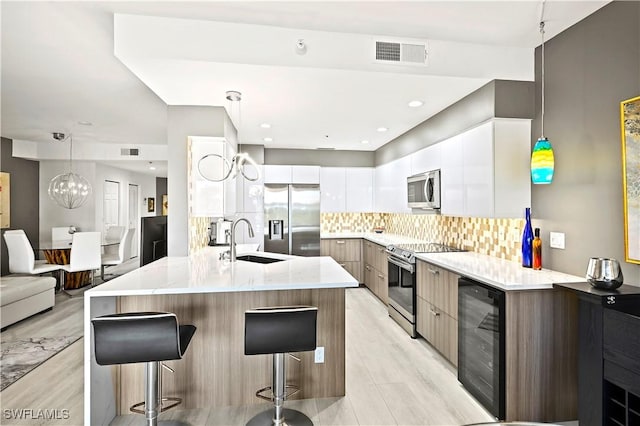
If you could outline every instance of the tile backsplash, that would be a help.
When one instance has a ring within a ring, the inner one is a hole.
[[[520,260],[520,239],[525,219],[517,218],[479,218],[457,217],[430,214],[364,213],[321,213],[321,232],[371,232],[374,227],[384,227],[387,233],[399,234],[444,244],[508,260],[516,261]],[[513,240],[517,235],[517,241]]]

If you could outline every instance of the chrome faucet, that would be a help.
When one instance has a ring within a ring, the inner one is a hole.
[[[236,259],[235,233],[236,227],[238,223],[243,221],[247,223],[250,238],[254,238],[254,232],[251,223],[245,218],[241,218],[236,220],[232,224],[231,228],[230,241],[230,261],[235,263]]]

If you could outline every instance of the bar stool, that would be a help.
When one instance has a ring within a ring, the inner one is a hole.
[[[252,418],[247,424],[248,426],[267,425],[287,425],[292,426],[313,425],[311,418],[296,410],[283,408],[284,401],[299,390],[296,386],[286,385],[285,354],[289,352],[311,351],[316,349],[317,307],[303,306],[291,306],[289,307],[272,307],[251,309],[245,312],[245,355],[273,354],[273,362],[272,385],[261,389],[256,392],[256,396],[274,402],[274,408],[262,412]],[[265,396],[264,392],[271,390],[271,396]],[[286,394],[286,389],[292,389],[292,393]]]
[[[182,403],[180,398],[162,398],[162,384],[160,367],[162,361],[181,359],[185,352],[196,330],[194,325],[179,325],[175,314],[163,312],[134,312],[114,314],[97,317],[91,320],[94,328],[95,352],[96,362],[100,365],[114,365],[145,362],[145,401],[130,407],[131,411],[144,414],[147,426],[158,426],[158,414]],[[163,407],[163,401],[173,401],[170,405]],[[144,411],[135,408],[144,405]]]

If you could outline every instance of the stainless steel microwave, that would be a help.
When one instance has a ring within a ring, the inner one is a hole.
[[[440,209],[441,205],[440,190],[440,169],[431,171],[411,176],[407,178],[408,207],[412,208],[429,209]]]

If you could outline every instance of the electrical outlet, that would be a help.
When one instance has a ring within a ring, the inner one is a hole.
[[[505,233],[504,229],[500,229],[498,232],[498,237],[499,241],[504,241],[505,239]]]
[[[315,351],[315,363],[324,363],[324,347],[317,347]]]
[[[513,243],[517,243],[520,242],[520,230],[518,227],[514,227],[512,230],[511,235],[512,241]]]
[[[551,248],[564,249],[565,249],[565,235],[564,233],[556,232],[550,232],[550,238],[549,236],[550,246]]]

